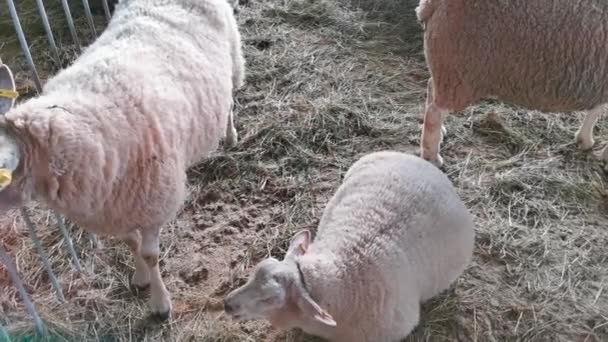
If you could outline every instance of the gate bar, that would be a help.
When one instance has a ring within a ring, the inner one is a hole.
[[[74,248],[73,244],[68,231],[66,227],[65,220],[62,216],[55,212],[53,212],[55,219],[64,238],[64,240],[68,248],[69,254],[71,255],[74,266],[78,272],[81,272],[82,270],[79,259]]]
[[[22,28],[15,6],[13,0],[6,0],[13,23],[21,46],[33,75],[36,87],[39,93],[42,88],[41,82],[34,63]]]
[[[111,20],[111,14],[108,3],[108,0],[102,0],[102,3],[105,15],[108,22]]]
[[[25,306],[27,311],[28,311],[34,322],[34,324],[39,335],[44,336],[46,335],[46,329],[27,293],[19,276],[15,265],[13,261],[5,250],[2,244],[0,242],[0,259],[7,269],[7,270],[12,281],[16,287]]]
[[[56,277],[53,272],[48,258],[36,233],[36,229],[30,218],[29,214],[26,208],[22,206],[21,213],[23,218],[29,230],[31,238],[33,241],[40,257],[42,259],[43,265],[48,275],[52,285],[56,292],[56,296],[60,302],[65,302],[65,298],[63,294],[62,289]]]
[[[58,66],[61,66],[61,61],[56,44],[49,22],[44,5],[42,0],[36,0],[37,5],[43,24],[48,40],[56,62]]]
[[[79,51],[79,53],[82,49],[81,44],[76,31],[71,13],[67,0],[61,0],[62,5],[66,18],[71,35],[73,40],[77,47]]]
[[[89,24],[90,28],[91,28],[95,38],[96,36],[97,38],[97,33],[95,28],[95,24],[93,19],[90,7],[89,2],[88,0],[82,0],[85,11],[85,15]]]

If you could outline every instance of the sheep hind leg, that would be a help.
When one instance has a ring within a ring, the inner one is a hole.
[[[584,150],[589,150],[593,147],[595,142],[593,136],[593,131],[594,127],[602,112],[605,107],[601,105],[587,112],[583,122],[578,130],[575,135],[575,141],[579,149]]]
[[[425,114],[428,109],[433,103],[434,99],[433,79],[429,78],[427,86],[427,95],[425,105]],[[440,143],[444,143],[443,142],[447,134],[447,130],[445,126],[446,125],[442,123],[441,128],[441,132]]]
[[[228,112],[228,117],[226,129],[225,148],[227,149],[232,148],[237,145],[238,139],[238,135],[236,129],[234,125],[234,104],[231,104],[229,114]]]
[[[164,285],[160,271],[159,261],[160,253],[159,239],[160,231],[157,229],[151,231],[141,230],[142,237],[141,254],[148,267],[150,274],[150,306],[152,315],[156,316],[162,320],[165,320],[169,318],[172,308],[171,297],[169,292]]]
[[[443,166],[443,159],[439,153],[442,136],[442,128],[444,120],[448,113],[448,110],[439,108],[432,102],[426,109],[423,126],[421,140],[421,157],[439,167]]]
[[[130,233],[122,238],[129,247],[132,253],[134,258],[135,270],[133,275],[131,279],[131,286],[136,288],[142,290],[146,288],[150,285],[150,271],[148,265],[142,256],[141,251],[142,240],[140,234],[136,229]]]

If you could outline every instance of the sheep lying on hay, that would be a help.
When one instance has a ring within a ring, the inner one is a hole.
[[[275,326],[285,329],[298,327],[309,333],[336,342],[400,341],[406,337],[419,322],[420,304],[446,289],[464,270],[471,260],[474,244],[474,227],[471,215],[448,178],[430,163],[418,157],[391,151],[381,151],[366,155],[353,164],[346,174],[342,184],[327,205],[319,223],[318,234],[313,242],[309,230],[301,231],[293,237],[287,253],[281,262],[271,257],[259,263],[246,284],[228,294],[225,299],[225,311],[236,320],[267,319]]]

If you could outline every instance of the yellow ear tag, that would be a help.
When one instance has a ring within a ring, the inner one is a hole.
[[[10,99],[14,99],[18,97],[19,95],[20,94],[16,91],[11,90],[7,89],[0,89],[0,97],[8,98]]]
[[[0,169],[0,185],[1,187],[5,187],[9,185],[11,183],[12,179],[12,174],[10,170],[6,169]]]

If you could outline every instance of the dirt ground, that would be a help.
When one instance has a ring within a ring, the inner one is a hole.
[[[350,165],[363,154],[386,149],[418,153],[421,119],[428,75],[421,50],[421,32],[412,15],[416,1],[404,1],[405,13],[399,22],[381,22],[369,13],[327,0],[241,0],[239,19],[247,61],[247,84],[237,94],[236,122],[240,143],[228,152],[219,151],[189,171],[190,195],[177,219],[162,231],[162,274],[174,300],[173,319],[164,325],[147,318],[147,293],[134,293],[128,286],[134,263],[124,243],[107,238],[96,250],[81,229],[72,227],[72,235],[85,269],[83,273],[74,272],[51,213],[32,205],[43,243],[62,284],[68,302],[58,304],[21,218],[15,212],[3,217],[0,240],[14,257],[38,310],[59,341],[315,341],[298,331],[278,332],[263,322],[232,323],[222,312],[221,297],[244,282],[251,267],[269,254],[281,258],[293,233],[301,228],[315,229],[323,209]],[[578,113],[539,113],[488,100],[461,113],[453,113],[446,122],[448,134],[441,150],[446,162],[445,170],[476,219],[476,245],[473,263],[449,290],[424,305],[421,323],[406,341],[514,341],[591,342],[608,341],[608,224],[604,171],[594,154],[577,151],[573,136],[583,117]],[[0,267],[0,323],[16,336],[28,336],[33,326],[4,269]],[[21,58],[10,59],[22,89],[32,85]],[[606,143],[607,123],[601,119],[596,130],[596,152]]]

